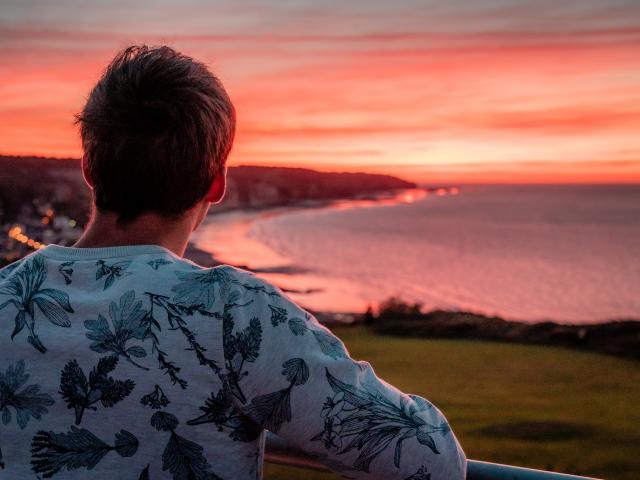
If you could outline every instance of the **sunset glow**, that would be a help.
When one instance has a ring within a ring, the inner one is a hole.
[[[80,7],[70,0],[39,4],[28,2],[4,2],[0,18],[0,154],[78,157],[81,153],[74,119],[91,87],[115,51],[131,43],[167,44],[206,62],[225,83],[238,109],[239,131],[229,164],[304,166],[325,170],[385,172],[425,182],[639,182],[640,174],[640,2],[553,1],[345,2],[331,5],[314,2],[185,2],[91,2]]]

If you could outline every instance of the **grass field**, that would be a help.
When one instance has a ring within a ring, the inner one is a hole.
[[[342,338],[354,358],[365,359],[371,363],[379,376],[406,392],[422,395],[437,405],[445,414],[469,458],[616,480],[639,479],[640,465],[640,363],[608,356],[559,348],[472,341],[414,339],[378,336],[361,327],[334,329],[335,333]],[[273,465],[266,465],[266,479],[334,479],[338,476]]]

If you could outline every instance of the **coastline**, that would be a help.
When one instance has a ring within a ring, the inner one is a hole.
[[[382,312],[376,316],[369,312],[363,313],[358,311],[334,312],[308,308],[304,306],[304,302],[298,302],[322,323],[331,327],[340,326],[365,326],[380,335],[405,336],[424,338],[447,338],[543,345],[593,351],[606,354],[640,360],[640,321],[636,319],[615,319],[588,324],[567,324],[550,320],[531,323],[518,322],[497,316],[486,316],[475,312],[435,310],[424,312],[414,309],[410,315],[396,315],[392,312]],[[288,206],[243,209],[236,213],[249,215],[249,223],[265,216],[280,215],[303,209],[318,209],[342,205],[338,208],[354,208],[365,205],[374,205],[384,202],[398,201],[397,191],[395,196],[385,195],[381,197],[374,195],[366,199],[323,200],[295,202]],[[278,274],[284,276],[293,276],[300,271],[294,266],[257,267],[229,262],[198,246],[196,241],[191,241],[184,256],[206,268],[222,264],[229,264],[260,274]],[[313,293],[303,289],[289,287],[273,282],[286,293],[304,294]],[[215,219],[233,212],[229,210],[210,214]]]

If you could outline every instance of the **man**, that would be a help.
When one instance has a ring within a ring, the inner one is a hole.
[[[0,450],[0,477],[15,480],[39,478],[91,479],[261,479],[265,430],[276,433],[348,478],[456,480],[465,477],[465,456],[441,412],[425,399],[403,393],[378,378],[369,364],[352,360],[341,341],[278,289],[244,270],[227,266],[204,268],[182,258],[190,234],[225,193],[225,165],[235,134],[235,110],[220,81],[202,64],[167,47],[152,48],[132,46],[117,55],[92,91],[79,118],[84,153],[81,168],[93,194],[94,208],[89,226],[74,247],[48,246],[0,271]]]

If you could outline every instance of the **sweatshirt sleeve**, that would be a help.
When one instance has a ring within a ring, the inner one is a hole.
[[[422,397],[403,393],[377,376],[369,363],[352,360],[343,343],[309,313],[293,302],[279,289],[250,274],[235,278],[224,312],[223,332],[226,373],[233,400],[241,414],[262,428],[273,432],[315,457],[331,469],[348,478],[422,480],[464,480],[466,473],[465,456],[447,421],[438,408]]]

